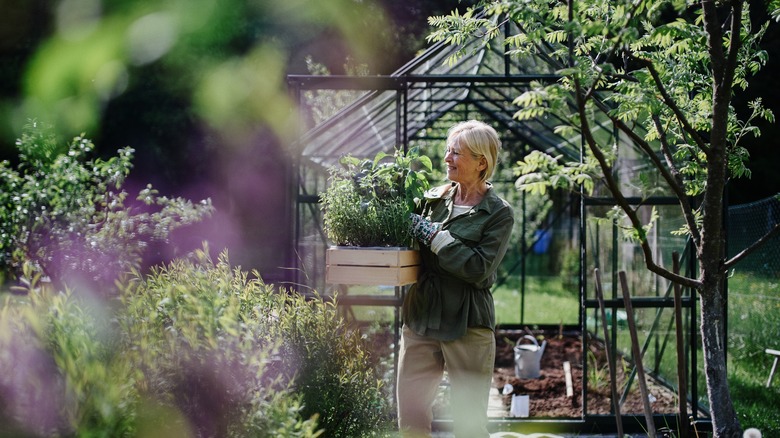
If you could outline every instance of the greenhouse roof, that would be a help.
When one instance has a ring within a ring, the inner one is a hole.
[[[447,113],[460,111],[464,118],[478,118],[491,124],[500,132],[505,148],[538,150],[570,160],[579,160],[581,136],[564,137],[554,130],[564,122],[550,115],[531,120],[518,120],[513,117],[519,108],[513,101],[535,81],[554,81],[559,78],[555,73],[561,66],[543,54],[521,58],[507,56],[501,36],[488,45],[478,38],[474,38],[457,47],[442,42],[435,44],[389,76],[352,77],[342,76],[289,76],[289,81],[298,91],[327,90],[362,90],[360,97],[308,131],[301,137],[299,149],[304,159],[323,166],[334,165],[342,155],[370,158],[378,152],[407,147],[409,140],[426,136],[426,131]],[[611,125],[605,116],[593,122],[611,136]],[[506,28],[503,36],[514,30]]]

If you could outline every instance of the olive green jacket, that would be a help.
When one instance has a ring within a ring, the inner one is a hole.
[[[465,214],[451,218],[455,183],[427,192],[422,211],[423,216],[434,222],[442,222],[442,230],[448,230],[454,240],[434,254],[428,246],[421,245],[422,268],[417,283],[411,286],[404,299],[403,310],[403,322],[417,334],[445,341],[456,339],[464,335],[468,327],[484,327],[494,330],[496,322],[494,304],[490,288],[496,281],[496,271],[506,252],[514,221],[513,212],[508,203],[499,197],[491,186],[480,203]]]

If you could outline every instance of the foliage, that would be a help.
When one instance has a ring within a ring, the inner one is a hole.
[[[609,384],[609,367],[604,360],[604,362],[600,363],[594,352],[589,348],[587,351],[588,377],[588,390],[590,391],[605,390]]]
[[[306,415],[317,415],[320,426],[328,437],[350,437],[377,436],[380,432],[392,429],[390,397],[384,390],[379,361],[381,358],[372,356],[363,344],[360,333],[348,330],[336,310],[336,302],[324,302],[319,299],[307,300],[301,296],[292,297],[287,311],[279,315],[279,322],[285,342],[280,351],[282,368],[295,370],[294,391],[301,395],[304,407],[302,412]]]
[[[431,23],[438,27],[430,36],[430,40],[458,42],[468,35],[478,35],[489,39],[497,27],[491,16],[507,13],[525,30],[507,39],[508,52],[517,56],[542,55],[551,57],[550,62],[558,66],[561,80],[550,84],[538,82],[514,100],[519,107],[515,116],[520,120],[537,118],[552,114],[566,122],[556,128],[559,133],[575,133],[581,129],[590,129],[588,117],[605,110],[614,124],[645,149],[657,148],[656,154],[669,160],[669,166],[681,180],[682,193],[689,195],[701,194],[705,184],[706,168],[700,133],[710,130],[712,91],[711,83],[712,69],[708,66],[706,30],[696,22],[664,19],[674,9],[683,5],[670,2],[637,3],[633,6],[619,2],[576,2],[571,23],[564,1],[551,8],[549,2],[526,2],[487,2],[487,17],[475,19],[468,14],[432,18]],[[534,152],[518,164],[519,185],[522,189],[537,192],[549,187],[575,187],[580,183],[588,193],[594,188],[587,178],[597,163],[589,150],[584,163],[557,164],[558,159]],[[761,134],[752,123],[758,119],[774,120],[773,114],[757,99],[749,104],[750,114],[745,120],[739,120],[733,107],[729,110],[727,161],[732,177],[750,175],[745,163],[749,153],[738,143],[747,136]],[[747,13],[742,18],[742,45],[739,51],[734,83],[737,88],[745,89],[748,77],[766,64],[766,53],[757,46],[767,27],[753,29]],[[608,170],[616,158],[610,154],[615,144],[598,144]],[[570,103],[575,93],[580,93],[582,109]]]
[[[0,295],[0,420],[4,431],[13,430],[20,436],[72,436],[76,430],[83,436],[127,436],[134,426],[134,413],[138,402],[137,389],[134,383],[135,371],[123,357],[123,348],[108,326],[109,322],[104,310],[71,292],[52,294],[40,286],[40,274],[36,274],[28,267],[26,271],[24,296]]]
[[[129,345],[128,358],[136,369],[143,370],[136,385],[146,390],[145,396],[155,404],[175,409],[199,433],[211,436],[313,436],[316,420],[303,413],[302,401],[291,386],[291,378],[296,373],[275,366],[277,353],[282,341],[277,316],[300,303],[290,302],[284,293],[278,293],[258,279],[250,279],[246,273],[230,267],[225,254],[215,265],[204,252],[198,251],[196,262],[177,260],[166,266],[156,268],[144,279],[137,277],[126,283],[122,291],[121,300],[126,310],[118,318],[120,329]]]
[[[225,253],[214,264],[203,251],[197,251],[192,260],[176,260],[144,277],[137,274],[123,282],[116,302],[93,301],[76,291],[54,292],[28,265],[22,278],[25,295],[0,295],[0,417],[4,433],[12,431],[20,436],[138,436],[150,431],[164,431],[175,436],[274,436],[297,437],[334,436],[343,437],[377,435],[388,428],[388,401],[365,346],[356,334],[348,330],[336,313],[335,305],[288,291],[279,291],[247,273],[230,266]]]
[[[327,3],[295,0],[282,4],[266,1],[252,2],[225,0],[218,5],[210,0],[192,0],[186,8],[174,0],[117,0],[105,5],[85,5],[82,15],[51,5],[20,7],[18,13],[49,15],[60,24],[34,33],[18,26],[15,37],[31,45],[29,59],[20,60],[27,65],[24,77],[5,78],[24,85],[22,100],[8,104],[18,105],[21,114],[43,116],[70,132],[78,132],[116,123],[123,131],[120,139],[130,134],[147,136],[156,151],[169,159],[168,140],[175,142],[177,151],[188,146],[181,133],[160,132],[173,124],[195,129],[209,122],[226,136],[247,132],[262,123],[282,137],[292,134],[290,123],[278,123],[294,104],[287,94],[285,76],[290,70],[285,64],[303,48],[327,34],[362,62],[386,63],[388,50],[393,50],[392,35],[383,11],[372,3],[337,0]],[[140,110],[145,114],[144,120],[121,120],[122,116],[136,116]],[[368,31],[380,32],[389,38],[364,38]],[[138,132],[127,131],[127,126],[138,126]],[[187,113],[188,118],[181,121],[179,113]],[[244,75],[240,71],[256,73]]]
[[[52,133],[51,129],[34,121],[26,126],[25,132],[17,142],[19,150],[19,165],[15,168],[5,161],[0,163],[0,268],[16,277],[26,263],[30,263],[56,283],[72,279],[92,282],[101,287],[110,287],[119,275],[139,265],[145,248],[153,241],[165,241],[174,229],[197,222],[212,211],[210,199],[194,204],[187,199],[162,197],[150,185],[140,191],[134,203],[130,202],[123,185],[132,167],[133,149],[121,148],[117,156],[107,159],[91,158],[95,145],[82,135],[74,138],[70,144],[62,145]]]
[[[405,154],[398,149],[392,156],[380,151],[373,160],[362,160],[348,155],[340,160],[342,167],[334,167],[330,169],[330,186],[321,196],[325,230],[329,238],[337,245],[360,246],[409,246],[411,242],[408,217],[429,186],[425,175],[433,170],[431,160],[414,148]]]
[[[215,266],[199,251],[200,263],[180,261],[154,271],[138,288],[132,287],[122,295],[128,306],[127,332],[147,347],[138,354],[169,356],[142,362],[174,364],[175,369],[149,369],[157,381],[176,380],[183,370],[175,368],[196,361],[202,362],[195,367],[208,375],[214,370],[221,370],[238,369],[234,375],[214,376],[229,384],[226,389],[246,388],[250,411],[236,423],[243,424],[250,430],[254,428],[269,429],[262,422],[277,418],[256,411],[268,404],[266,390],[275,389],[296,394],[301,404],[298,414],[301,418],[315,418],[326,436],[364,436],[382,426],[387,414],[387,405],[375,370],[369,366],[367,352],[356,335],[347,330],[337,313],[334,303],[325,303],[317,297],[311,299],[290,291],[276,291],[258,279],[251,279],[237,268],[232,271],[224,254]],[[221,412],[229,416],[235,412],[228,403]],[[184,389],[193,383],[189,380],[175,383]],[[213,391],[207,390],[200,397],[215,398]],[[252,363],[244,364],[243,359],[254,357]],[[224,396],[232,396],[229,390]]]
[[[537,84],[514,100],[520,107],[516,115],[518,119],[531,119],[549,114],[562,115],[569,125],[559,126],[559,130],[570,129],[584,121],[578,108],[567,103],[573,93],[583,92],[582,113],[590,115],[605,110],[617,128],[627,132],[640,147],[649,150],[655,148],[658,156],[667,159],[667,165],[658,164],[680,180],[680,193],[691,196],[702,194],[706,184],[706,158],[701,141],[701,133],[710,130],[712,92],[711,81],[712,71],[707,64],[706,31],[696,23],[680,20],[663,22],[662,16],[674,6],[663,2],[653,5],[641,3],[632,11],[628,5],[593,2],[588,5],[579,2],[573,23],[567,23],[564,4],[551,9],[532,2],[533,7],[523,13],[517,12],[519,19],[534,18],[538,23],[532,31],[517,35],[508,41],[515,54],[539,53],[543,41],[552,46],[551,54],[561,68],[562,80],[554,84]],[[750,176],[745,164],[749,153],[738,144],[745,136],[761,134],[753,123],[759,117],[773,122],[774,115],[757,99],[749,104],[750,114],[745,120],[739,120],[733,107],[729,110],[727,162],[732,177]],[[747,13],[743,18],[743,45],[738,54],[740,67],[735,72],[734,85],[743,90],[747,85],[747,78],[766,63],[766,53],[757,46],[767,26],[752,31]],[[538,190],[541,182],[553,187],[559,186],[559,179],[579,170],[584,164],[569,163],[530,181],[521,178],[518,182],[524,190]],[[519,163],[518,168],[523,174],[546,169],[545,163],[532,156]],[[608,156],[614,144],[599,144],[607,170],[613,168],[615,157]],[[541,29],[545,26],[575,32],[570,40],[565,31],[546,33]],[[571,52],[566,48],[569,41],[575,45]],[[594,160],[590,150],[586,162]],[[593,186],[584,185],[587,192],[592,191]],[[498,5],[494,13],[503,11]]]
[[[593,160],[589,160],[587,164],[573,163],[560,164],[561,155],[554,157],[539,151],[533,150],[525,158],[517,163],[515,173],[518,177],[516,181],[516,188],[536,195],[545,195],[548,189],[561,189],[573,191],[577,190],[581,187],[588,193],[593,192],[593,179],[597,165]]]

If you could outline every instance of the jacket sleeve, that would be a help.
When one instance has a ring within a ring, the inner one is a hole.
[[[514,222],[514,218],[511,207],[505,205],[497,210],[486,221],[479,221],[473,225],[451,228],[450,232],[454,240],[439,250],[437,255],[440,268],[460,279],[481,288],[489,288],[495,282],[497,269],[507,250],[510,236]]]

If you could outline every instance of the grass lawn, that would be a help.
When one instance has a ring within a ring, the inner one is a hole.
[[[521,300],[520,285],[508,283],[495,289],[493,293],[498,324],[526,324],[530,325],[539,324],[549,325],[566,324],[577,324],[579,319],[579,299],[576,288],[569,290],[563,286],[559,277],[527,277],[525,291],[524,315],[521,319]]]
[[[579,300],[576,290],[570,291],[562,286],[560,277],[528,277],[526,285],[525,308],[524,319],[520,318],[521,303],[520,284],[509,282],[494,289],[493,293],[498,324],[543,324],[556,325],[561,323],[577,325],[579,312]],[[393,309],[389,307],[367,306],[356,306],[351,309],[350,316],[362,321],[392,321],[394,314]],[[394,292],[393,287],[373,286],[350,286],[345,295],[365,295],[392,296]]]
[[[766,387],[769,372],[765,369],[756,368],[744,363],[739,362],[732,359],[729,363],[729,382],[731,395],[742,428],[755,427],[762,431],[763,437],[780,437],[780,377],[776,375],[770,388]],[[766,362],[771,366],[773,356],[765,355]]]
[[[780,375],[775,376],[770,387],[765,387],[774,357],[764,352],[765,348],[780,349],[780,280],[776,277],[763,277],[746,273],[738,273],[729,278],[729,310],[728,314],[729,354],[728,366],[730,391],[740,423],[744,427],[758,427],[762,432],[764,437],[780,437]]]

